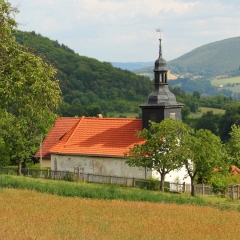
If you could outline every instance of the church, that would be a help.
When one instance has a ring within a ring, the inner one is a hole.
[[[42,151],[40,154],[40,148],[34,156],[39,159],[41,154],[45,166],[51,166],[51,170],[60,171],[65,171],[74,172],[75,168],[84,169],[84,174],[96,174],[106,176],[126,177],[130,178],[147,179],[151,177],[159,179],[159,175],[156,171],[150,170],[146,171],[144,168],[130,167],[125,163],[127,159],[126,154],[134,144],[141,144],[145,140],[137,138],[136,131],[140,131],[144,128],[149,128],[149,120],[156,122],[160,122],[167,118],[173,118],[181,120],[181,108],[185,105],[177,102],[174,94],[169,91],[167,74],[168,70],[166,61],[162,58],[162,50],[161,39],[159,39],[159,58],[155,61],[154,72],[154,91],[148,96],[147,101],[139,106],[142,110],[142,119],[120,118],[104,118],[100,115],[96,117],[64,118],[58,118],[46,137],[43,142],[42,147]],[[166,176],[165,181],[173,182],[177,179],[188,184],[188,180],[184,178],[186,172],[184,168],[178,171],[174,171]]]

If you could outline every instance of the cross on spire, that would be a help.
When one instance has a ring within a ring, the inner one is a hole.
[[[164,31],[160,28],[156,29],[156,31],[160,33],[160,40],[161,38],[161,32]]]

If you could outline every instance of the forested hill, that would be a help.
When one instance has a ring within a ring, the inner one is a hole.
[[[240,65],[240,37],[236,37],[227,39],[207,44],[197,48],[188,53],[187,53],[176,59],[172,60],[168,62],[168,67],[173,74],[182,75],[188,73],[194,76],[215,76],[224,75],[229,73],[238,69]],[[138,74],[141,73],[152,73],[153,66],[148,68],[140,69],[133,71]]]
[[[96,112],[89,113],[93,110],[98,111],[139,112],[137,107],[139,103],[145,102],[146,98],[153,88],[153,85],[149,78],[143,76],[139,76],[129,71],[115,68],[108,62],[101,62],[95,59],[84,56],[81,56],[77,54],[67,46],[59,43],[34,32],[27,32],[17,31],[14,35],[16,39],[19,43],[28,47],[36,54],[43,57],[57,68],[60,81],[60,85],[63,95],[65,104],[61,105],[61,115],[68,116],[92,115]]]
[[[227,39],[220,41],[214,42],[197,48],[190,52],[174,60],[170,61],[168,65],[172,72],[179,73],[190,73],[196,76],[198,75],[203,76],[214,76],[219,75],[226,74],[231,71],[238,69],[240,65],[240,37],[233,38]]]

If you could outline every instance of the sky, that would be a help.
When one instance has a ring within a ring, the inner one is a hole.
[[[24,31],[33,31],[67,46],[72,49],[78,54],[108,62],[146,62],[150,61],[154,62],[158,57],[160,32],[156,32],[156,29],[162,29],[161,33],[163,57],[168,61],[172,60],[185,54],[196,48],[209,43],[234,37],[240,36],[240,0],[8,0],[12,6],[17,7],[20,11],[15,18],[19,24],[18,29]]]

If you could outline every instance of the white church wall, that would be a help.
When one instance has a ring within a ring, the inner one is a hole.
[[[126,158],[113,158],[101,157],[79,156],[70,156],[51,154],[51,168],[52,170],[73,172],[75,167],[79,167],[84,168],[84,173],[95,174],[110,176],[110,175],[114,176],[127,177],[132,178],[147,179],[152,176],[152,171],[145,171],[145,168],[131,167],[125,164]]]
[[[165,177],[165,181],[168,182],[176,183],[177,182],[181,183],[185,182],[187,184],[191,184],[191,180],[189,176],[186,176],[187,174],[186,168],[184,167],[180,168],[182,169],[172,171],[168,174]],[[157,171],[153,171],[152,176],[153,178],[160,179],[160,175]]]

